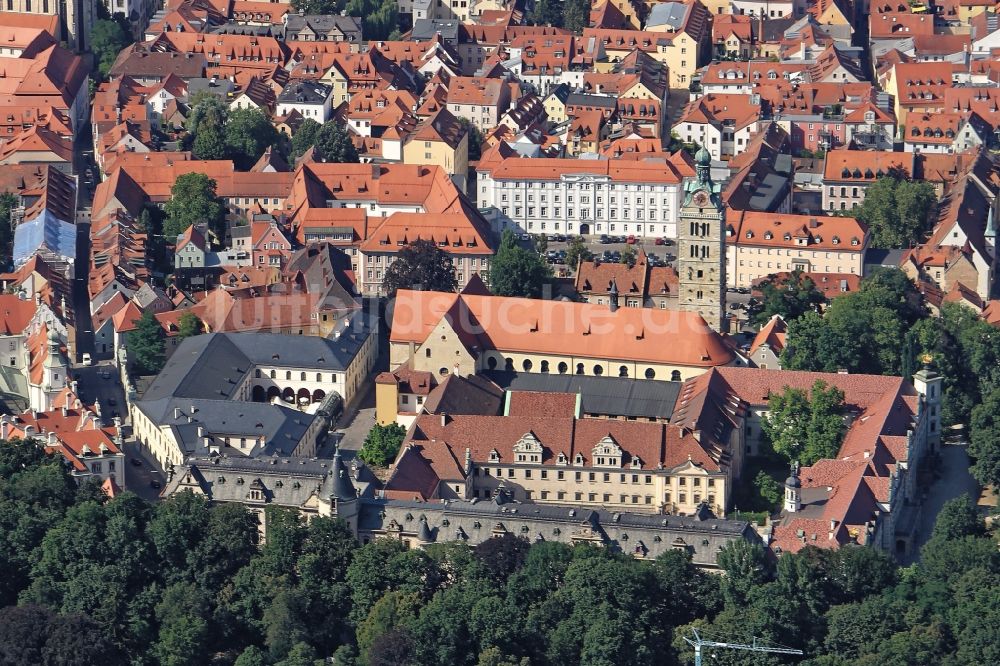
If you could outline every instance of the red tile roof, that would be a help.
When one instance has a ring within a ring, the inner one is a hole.
[[[403,290],[397,293],[390,341],[422,343],[446,315],[466,344],[481,349],[492,349],[561,355],[577,354],[591,358],[633,361],[690,367],[706,368],[729,363],[734,356],[718,334],[712,330],[698,314],[679,311],[623,307],[612,313],[607,306],[583,303]],[[663,336],[671,333],[671,345],[662,345]]]

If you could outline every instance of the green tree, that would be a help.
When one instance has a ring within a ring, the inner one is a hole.
[[[346,7],[347,15],[360,17],[362,21],[362,29],[366,39],[371,40],[391,40],[394,32],[399,39],[399,20],[397,3],[393,0],[348,0]]]
[[[343,11],[345,4],[344,0],[292,0],[291,5],[296,12],[308,15],[332,15],[339,14]]]
[[[102,79],[106,78],[120,52],[128,46],[132,41],[118,22],[111,20],[96,20],[90,32],[90,46],[97,64],[98,70]]]
[[[167,588],[160,603],[156,606],[156,616],[160,625],[159,639],[152,649],[152,652],[162,666],[192,666],[202,663],[210,640],[210,627],[206,618],[209,614],[210,605],[202,590],[189,583],[178,583]]]
[[[164,233],[168,239],[174,239],[194,224],[205,223],[220,239],[224,232],[225,208],[216,193],[216,181],[203,174],[191,172],[180,175],[171,187],[171,197],[165,206],[166,218],[164,224]]]
[[[1000,389],[996,389],[985,396],[982,402],[974,407],[971,414],[969,455],[975,460],[969,470],[978,482],[984,485],[1000,486]]]
[[[788,344],[783,351],[783,366],[789,369],[834,372],[843,369],[853,373],[898,374],[903,366],[903,355],[908,353],[905,343],[906,334],[926,313],[922,307],[919,294],[903,273],[897,269],[880,269],[863,279],[857,292],[838,297],[831,302],[822,317],[810,311],[788,324]]]
[[[394,461],[407,431],[394,422],[384,426],[376,423],[369,432],[358,454],[359,458],[368,464],[384,468]]]
[[[637,260],[637,253],[634,247],[635,246],[627,245],[622,252],[620,262],[622,264],[630,267],[634,266]]]
[[[760,306],[752,311],[752,318],[757,325],[764,325],[776,314],[781,316],[786,322],[799,317],[808,312],[819,312],[820,307],[826,303],[826,299],[816,286],[812,279],[802,274],[801,270],[796,270],[780,279],[772,276],[759,285],[761,293]]]
[[[11,213],[18,204],[18,198],[9,192],[0,193],[0,251],[5,256],[10,256],[10,251],[13,239],[13,228],[11,225]]]
[[[265,653],[260,648],[255,645],[250,645],[241,653],[234,663],[234,666],[268,666],[268,662]]]
[[[151,375],[159,373],[165,363],[165,332],[151,310],[146,310],[136,322],[135,330],[129,332],[127,346],[129,356],[132,360],[134,369],[141,375]]]
[[[228,109],[218,97],[208,94],[197,96],[192,100],[192,109],[186,121],[188,133],[187,140],[195,158],[205,160],[219,160],[227,158],[226,131],[226,126],[228,115]]]
[[[196,315],[190,312],[183,312],[178,319],[178,330],[176,337],[179,341],[189,337],[195,336],[204,332],[204,324]]]
[[[259,109],[237,109],[230,112],[225,125],[225,139],[227,155],[233,160],[237,168],[243,170],[251,168],[266,150],[278,142],[278,134],[269,120]]]
[[[395,627],[404,626],[415,620],[421,606],[420,599],[416,593],[405,593],[397,591],[390,591],[383,595],[374,605],[366,618],[357,627],[357,638],[360,663],[365,664],[370,663],[370,652],[374,644],[381,638],[392,631]]]
[[[582,34],[583,29],[589,26],[589,20],[590,4],[589,0],[563,0],[562,5],[562,18],[561,27],[566,29],[575,34]]]
[[[537,0],[529,17],[532,24],[537,25],[549,25],[555,27],[561,27],[563,22],[563,0]]]
[[[457,121],[466,131],[468,135],[468,159],[471,161],[479,160],[482,155],[482,147],[484,139],[483,132],[469,120],[463,117],[458,117]]]
[[[339,163],[359,163],[359,156],[346,127],[339,124],[335,121],[329,121],[319,129],[314,140],[315,156],[324,162]]]
[[[593,257],[582,236],[577,236],[572,238],[567,247],[566,264],[575,271],[578,268],[580,261],[590,261]]]
[[[499,249],[493,259],[489,272],[489,282],[492,293],[501,296],[512,296],[537,298],[541,295],[544,284],[552,276],[548,266],[543,263],[537,253],[519,246],[513,232],[508,229],[503,232]]]
[[[808,395],[804,390],[786,386],[782,394],[769,396],[769,412],[762,422],[763,429],[775,452],[792,461],[797,461],[806,466],[811,465],[819,459],[835,457],[847,428],[844,419],[844,393],[836,387],[829,387],[821,380],[816,380]]]
[[[310,148],[314,146],[318,135],[322,125],[312,119],[305,119],[291,138],[291,157],[293,161],[299,158]]]
[[[876,248],[906,248],[920,242],[932,223],[937,199],[931,183],[903,180],[888,176],[879,179],[867,189],[864,202],[856,212],[858,218],[868,225],[871,235],[870,246]]]
[[[781,505],[784,493],[782,485],[763,470],[756,475],[753,482],[754,487],[758,495],[768,508],[770,512],[776,511]]]
[[[719,566],[725,573],[722,584],[722,590],[726,598],[727,605],[739,606],[745,603],[753,589],[769,580],[772,574],[772,569],[763,546],[759,543],[742,540],[734,540],[725,544],[719,552],[717,560]]]
[[[395,261],[386,269],[382,290],[385,295],[392,298],[399,289],[413,289],[425,291],[455,291],[458,285],[454,264],[447,253],[430,240],[419,239],[398,251]]]
[[[968,536],[985,536],[985,527],[982,519],[978,513],[976,507],[968,495],[964,494],[945,502],[937,516],[931,537],[932,539],[947,540],[959,539]]]

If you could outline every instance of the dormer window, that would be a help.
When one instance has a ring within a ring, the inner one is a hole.
[[[560,452],[557,457],[557,462],[556,460],[557,465],[566,465],[568,464],[568,460],[564,453]]]
[[[580,466],[584,464],[584,458],[581,453],[577,453],[574,458],[574,465]]]
[[[834,245],[838,245],[840,242],[840,240],[838,236],[834,236],[832,240],[832,242]]]
[[[500,461],[500,458],[498,452],[494,449],[490,451],[489,458],[489,462],[491,462],[495,463]]]
[[[599,441],[592,451],[592,456],[595,462],[595,466],[620,467],[622,462],[623,451],[609,434]]]

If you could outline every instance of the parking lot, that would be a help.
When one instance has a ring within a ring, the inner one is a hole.
[[[621,236],[603,236],[581,236],[589,252],[597,259],[607,262],[618,262],[626,248],[633,248],[637,253],[641,248],[645,253],[651,266],[671,266],[676,259],[676,242],[672,239],[649,239]],[[570,271],[575,269],[564,264],[568,246],[578,237],[553,234],[546,236],[542,255],[550,265],[563,267]],[[536,236],[529,234],[522,234],[519,239],[522,246],[531,249],[539,246]]]

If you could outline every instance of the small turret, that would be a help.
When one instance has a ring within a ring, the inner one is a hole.
[[[699,183],[706,183],[710,182],[710,174],[712,158],[711,155],[703,145],[697,152],[694,159]]]
[[[420,525],[418,530],[417,539],[421,542],[425,544],[434,542],[434,537],[432,532],[430,529],[425,516],[421,516],[420,521]]]
[[[609,310],[613,312],[617,311],[619,304],[619,292],[617,286],[617,282],[613,280],[610,287],[609,294]]]
[[[801,510],[801,482],[799,476],[799,467],[798,462],[792,462],[790,475],[785,482],[785,496],[784,507],[785,511],[793,513]]]
[[[350,476],[342,463],[339,446],[334,453],[331,472],[332,480],[331,496],[341,501],[348,500],[353,500],[357,498],[357,493],[351,481]]]

